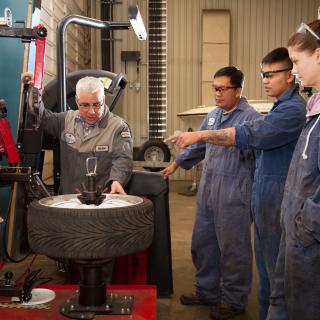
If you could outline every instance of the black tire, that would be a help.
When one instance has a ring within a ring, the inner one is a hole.
[[[153,221],[153,206],[151,200],[145,199],[140,203],[125,207],[117,208],[109,208],[97,209],[100,208],[77,209],[52,207],[39,203],[43,200],[31,202],[28,212],[28,236],[31,249],[35,252],[55,258],[78,259],[101,259],[115,257],[129,254],[137,252],[149,247],[152,241],[154,228]]]
[[[66,93],[67,103],[70,108],[74,110],[78,109],[77,105],[75,101],[76,89],[76,85],[78,80],[86,76],[89,76],[101,78],[107,77],[113,80],[117,76],[116,74],[108,71],[97,69],[86,69],[84,70],[80,70],[68,73],[66,76]],[[58,106],[58,99],[57,92],[58,82],[56,78],[47,83],[43,90],[42,95],[42,100],[46,108],[52,111],[57,112]]]
[[[170,162],[171,156],[171,155],[170,151],[168,147],[163,141],[159,140],[147,140],[140,148],[138,154],[138,160],[141,161],[151,161]],[[143,168],[153,172],[161,171],[164,167],[145,167]],[[155,156],[151,156],[151,155],[151,154]]]

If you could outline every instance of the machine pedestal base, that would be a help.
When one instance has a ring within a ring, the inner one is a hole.
[[[120,295],[111,293],[107,295],[106,303],[99,306],[83,306],[78,303],[78,299],[76,298],[69,299],[61,306],[60,311],[62,314],[70,318],[77,319],[94,319],[95,315],[131,315],[133,306],[134,296],[132,295]]]

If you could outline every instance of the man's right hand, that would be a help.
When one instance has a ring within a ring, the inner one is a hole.
[[[34,87],[34,76],[32,72],[23,72],[21,76],[21,81],[25,84],[29,86],[28,93],[28,107],[30,112],[34,113],[39,111],[41,100],[41,94],[40,90]]]
[[[195,131],[191,132],[184,132],[177,135],[173,135],[169,137],[164,140],[165,143],[171,142],[175,143],[178,147],[183,148],[185,148],[192,144],[196,143],[200,141],[201,141],[201,136],[203,131]]]
[[[34,76],[32,72],[23,72],[21,76],[21,82],[24,84],[29,86],[28,91],[28,105],[29,111],[33,113],[34,112],[33,101],[33,94],[32,94],[34,82]]]
[[[167,167],[160,172],[164,177],[165,178],[169,177],[171,175],[177,170],[178,166],[176,162],[175,161],[173,162]]]
[[[21,82],[25,84],[27,84],[33,86],[34,84],[34,76],[32,72],[23,72],[21,76]]]

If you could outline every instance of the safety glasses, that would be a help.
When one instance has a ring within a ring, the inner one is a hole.
[[[320,37],[306,24],[302,22],[298,28],[296,32],[299,33],[306,33],[307,31],[319,41],[320,41]]]
[[[91,107],[95,110],[93,111],[99,111],[102,106],[103,106],[104,102],[105,101],[97,101],[99,102],[91,103],[78,103],[78,106],[84,110],[88,111]]]
[[[268,79],[272,78],[273,75],[277,73],[288,71],[292,70],[291,68],[287,68],[285,69],[274,70],[263,72],[262,70],[260,73],[262,79]]]
[[[237,87],[233,86],[222,86],[220,87],[212,86],[212,90],[214,93],[218,92],[223,94],[224,93],[228,91],[230,89],[237,89]]]

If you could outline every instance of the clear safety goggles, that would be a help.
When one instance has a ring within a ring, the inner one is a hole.
[[[307,31],[319,41],[320,41],[320,37],[306,24],[303,21],[298,28],[296,32],[299,33],[306,33]]]
[[[267,71],[263,71],[261,70],[260,74],[262,79],[268,79],[272,78],[273,75],[277,73],[288,71],[292,70],[292,68],[284,68],[286,69],[273,70]]]

